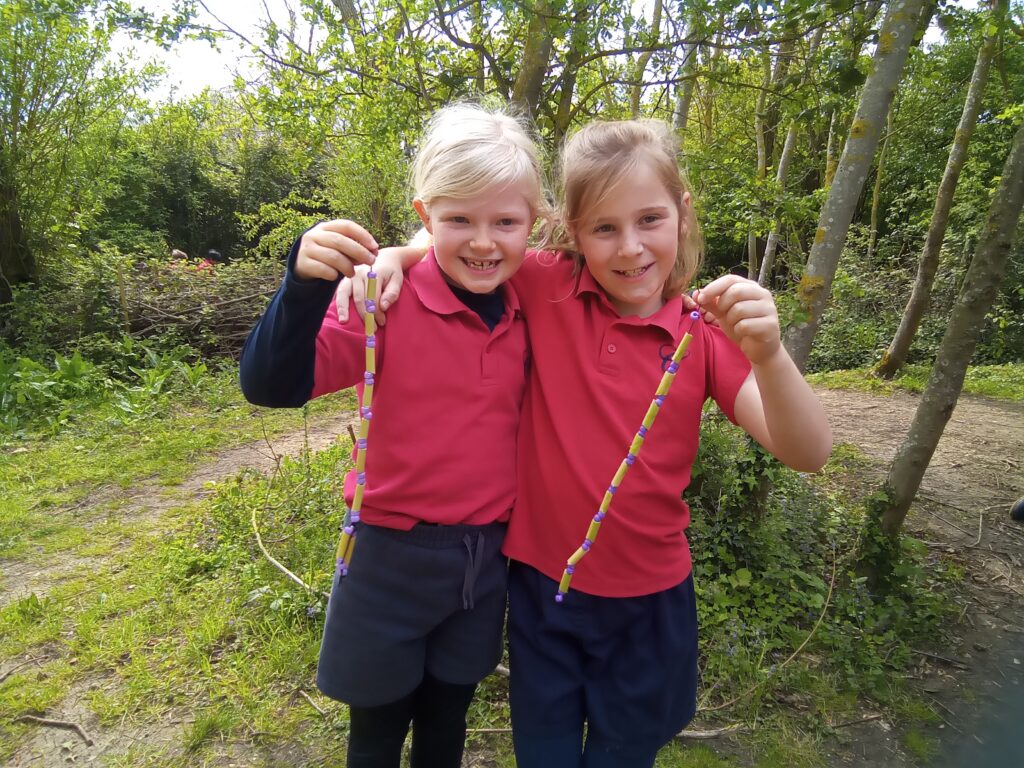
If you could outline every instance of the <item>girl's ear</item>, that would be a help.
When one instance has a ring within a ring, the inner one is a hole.
[[[681,202],[680,211],[680,237],[684,238],[688,235],[690,228],[690,222],[694,214],[692,207],[692,194],[688,191],[684,191]]]
[[[432,236],[432,225],[430,217],[425,204],[421,199],[415,198],[413,201],[413,206],[425,228]]]

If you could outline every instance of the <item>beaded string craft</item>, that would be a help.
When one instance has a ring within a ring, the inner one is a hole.
[[[582,545],[569,557],[555,596],[556,602],[562,602],[568,592],[572,577],[577,565],[592,547],[617,491],[629,469],[635,462],[645,439],[655,420],[674,380],[682,360],[692,339],[693,324],[700,318],[700,313],[695,310],[690,313],[690,327],[681,339],[661,380],[640,427],[633,439],[626,456],[620,465],[607,489],[597,512],[592,519]]]
[[[377,284],[375,272],[371,271],[367,274],[365,308],[366,365],[362,403],[360,409],[360,424],[356,447],[356,487],[348,517],[343,526],[336,553],[337,574],[346,575],[350,566],[356,539],[356,525],[360,520],[360,514],[366,481],[365,468],[369,429],[372,416],[372,402],[376,370],[376,324],[374,316]]]

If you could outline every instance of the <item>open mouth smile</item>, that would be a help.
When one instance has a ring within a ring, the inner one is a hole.
[[[628,278],[636,278],[645,274],[653,264],[647,264],[647,265],[633,269],[627,270],[612,270],[618,275]]]
[[[495,271],[498,267],[500,262],[496,260],[474,260],[463,258],[459,259],[470,269],[477,272],[490,272]]]

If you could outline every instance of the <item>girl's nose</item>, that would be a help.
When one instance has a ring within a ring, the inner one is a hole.
[[[624,256],[631,257],[640,255],[644,249],[639,239],[635,235],[627,233],[622,239],[619,250],[619,255]]]
[[[493,250],[494,246],[492,238],[485,232],[477,232],[470,241],[470,246],[472,250],[485,253],[488,253]]]

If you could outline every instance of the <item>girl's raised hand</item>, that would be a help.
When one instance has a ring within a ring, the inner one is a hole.
[[[382,326],[386,324],[385,312],[397,300],[404,279],[403,266],[403,257],[408,255],[409,247],[393,247],[381,249],[373,267],[378,279],[378,298],[375,316],[378,325]],[[337,289],[335,299],[339,321],[344,324],[349,318],[350,299],[354,300],[356,310],[361,318],[365,316],[365,302],[368,267],[360,266],[351,277],[342,280]]]
[[[780,326],[776,307],[771,293],[754,281],[734,275],[724,275],[696,292],[694,297],[702,310],[708,312],[731,340],[735,342],[752,364],[764,363],[781,348]]]
[[[356,264],[373,264],[378,250],[378,245],[370,233],[358,224],[348,220],[338,219],[317,224],[302,236],[293,271],[297,277],[307,280],[313,279],[336,280],[340,275],[352,276]]]

